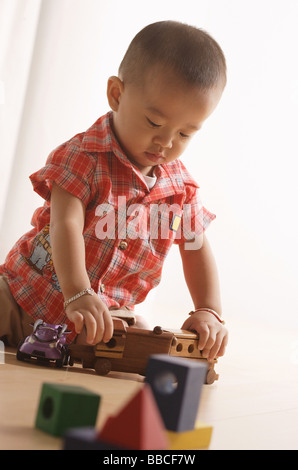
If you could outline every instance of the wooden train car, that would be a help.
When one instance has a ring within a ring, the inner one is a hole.
[[[146,368],[149,357],[154,354],[168,354],[172,356],[187,358],[198,361],[208,361],[202,355],[198,347],[198,343],[199,339],[197,334],[193,332],[185,330],[166,330],[158,326],[151,330],[141,329],[129,326],[122,320],[118,320],[114,319],[114,335],[108,343],[101,342],[94,346],[80,345],[73,344],[69,345],[70,366],[75,362],[81,362],[84,368],[88,368],[95,369],[96,373],[100,375],[105,375],[112,371],[116,371],[134,373],[145,375]],[[206,379],[206,384],[211,384],[219,378],[214,369],[214,365],[217,361],[208,362],[208,369]]]

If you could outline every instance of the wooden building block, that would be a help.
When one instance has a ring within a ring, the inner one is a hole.
[[[202,387],[205,382],[207,370],[207,364],[203,362],[196,362],[190,359],[169,356],[164,354],[159,354],[150,356],[147,367],[145,381],[151,386],[154,397],[165,425],[166,429],[178,432],[192,430],[196,421],[198,408]]]
[[[163,422],[149,386],[145,384],[121,410],[117,415],[108,418],[98,435],[98,439],[112,444],[121,448],[140,450],[164,450],[168,448],[169,443],[167,439]]]
[[[198,421],[195,425],[194,429],[192,430],[181,432],[170,431],[166,431],[170,444],[169,450],[191,450],[207,448],[209,447],[213,430],[212,426],[206,424],[202,422]]]
[[[71,429],[66,433],[64,439],[63,450],[120,450],[120,448],[112,444],[101,441],[97,439],[98,430],[93,427],[82,427]]]
[[[35,425],[37,428],[56,436],[61,436],[65,433],[67,429],[82,426],[91,426],[95,425],[100,401],[100,396],[82,387],[63,384],[58,384],[44,383],[42,387]]]

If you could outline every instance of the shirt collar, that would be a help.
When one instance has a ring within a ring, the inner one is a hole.
[[[115,137],[111,127],[112,119],[112,112],[108,112],[108,113],[98,119],[84,134],[83,141],[82,139],[81,149],[88,152],[107,152],[114,151],[114,149],[119,152],[126,158],[119,145]]]

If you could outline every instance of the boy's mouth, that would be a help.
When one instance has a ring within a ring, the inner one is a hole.
[[[162,153],[157,153],[145,152],[146,157],[150,160],[155,163],[163,163],[165,162],[165,158]]]

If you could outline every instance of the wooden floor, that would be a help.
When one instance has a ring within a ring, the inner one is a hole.
[[[236,324],[230,321],[230,342],[226,356],[218,362],[216,369],[220,376],[218,381],[211,385],[204,385],[198,413],[198,419],[213,426],[213,431],[210,450],[298,450],[298,339],[296,331],[279,331],[277,327]],[[5,351],[4,361],[0,359],[0,449],[62,449],[62,440],[34,428],[34,424],[42,383],[47,382],[65,383],[83,386],[101,395],[102,399],[97,424],[98,429],[108,416],[117,412],[123,405],[143,384],[143,378],[137,375],[114,373],[106,377],[98,377],[94,372],[76,367],[60,370],[16,361],[15,351],[11,349]]]

